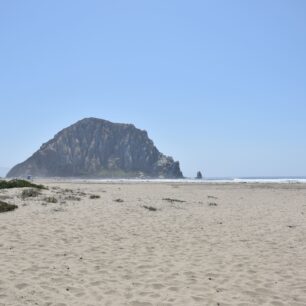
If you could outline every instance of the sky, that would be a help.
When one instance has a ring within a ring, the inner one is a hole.
[[[31,156],[42,144],[50,139],[60,130],[85,117],[95,117],[122,123],[132,123],[137,127],[148,131],[149,136],[160,151],[179,160],[184,175],[191,177],[199,170],[207,177],[276,176],[306,176],[306,1],[302,0],[187,0],[115,0],[109,1],[79,0],[9,0],[0,3],[0,173]]]

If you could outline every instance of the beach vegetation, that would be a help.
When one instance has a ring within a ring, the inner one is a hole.
[[[210,195],[208,195],[207,198],[210,199],[219,199],[217,197]]]
[[[150,206],[143,205],[143,209],[144,208],[150,211],[157,211],[157,208]]]
[[[101,197],[98,195],[90,195],[90,197],[88,198],[93,199],[98,199]]]
[[[0,195],[0,200],[5,200],[10,199],[10,196],[6,195]]]
[[[124,201],[125,200],[119,198],[114,200],[114,201],[118,203],[123,203]]]
[[[214,202],[211,202],[207,205],[214,207],[212,206],[216,207],[218,204]]]
[[[47,189],[45,186],[32,183],[26,180],[16,179],[15,179],[8,181],[4,180],[0,180],[0,189],[20,188],[25,188],[27,187],[41,189]]]
[[[0,213],[11,211],[16,210],[14,209],[18,208],[18,206],[13,204],[9,204],[5,202],[1,201],[0,202]]]
[[[46,201],[48,203],[58,203],[57,197],[56,199],[54,196],[50,196],[48,197],[47,197],[43,200]]]
[[[175,202],[179,203],[183,203],[187,202],[182,200],[170,198],[163,198],[164,201],[167,201],[171,203]]]
[[[74,201],[80,201],[81,199],[82,198],[72,195],[68,195],[70,196],[65,197],[65,200]]]
[[[22,199],[29,198],[31,198],[36,197],[40,195],[40,191],[38,189],[32,188],[30,189],[26,189],[22,191],[21,196]]]

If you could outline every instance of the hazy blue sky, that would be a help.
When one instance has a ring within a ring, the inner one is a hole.
[[[1,137],[0,166],[9,167],[27,158],[58,131],[84,117],[98,117],[117,122],[133,123],[141,129],[146,129],[160,150],[180,161],[185,176],[192,176],[200,169],[208,176],[253,176],[306,175],[306,1],[302,0],[213,0],[207,1],[151,0],[128,1],[26,0],[0,1],[0,128]]]

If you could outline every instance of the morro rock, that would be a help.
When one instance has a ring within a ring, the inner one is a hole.
[[[86,118],[59,132],[53,139],[42,145],[40,149],[24,162],[17,165],[10,170],[6,177],[25,177],[29,175],[39,177],[86,177],[90,178],[139,177],[162,178],[182,178],[183,176],[179,166],[179,162],[175,162],[172,157],[166,156],[159,152],[152,141],[148,136],[146,131],[140,130],[131,124],[123,124],[113,123],[105,120],[93,118]]]

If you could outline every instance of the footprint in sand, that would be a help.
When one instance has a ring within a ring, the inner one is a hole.
[[[203,302],[206,300],[204,298],[196,296],[192,296],[193,300],[195,300],[197,302]]]
[[[169,286],[168,290],[177,292],[178,290],[179,292],[179,288],[177,287],[172,287],[174,286],[170,287]]]
[[[136,301],[132,301],[130,305],[133,306],[151,306],[154,304],[147,302],[142,302]]]
[[[15,287],[19,290],[21,290],[28,287],[29,285],[25,283],[19,283],[21,284],[17,284]]]
[[[152,284],[153,289],[159,290],[165,287],[164,285],[156,283],[157,284]]]

